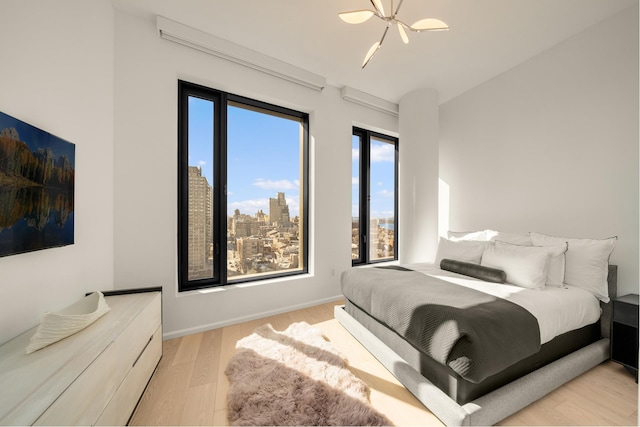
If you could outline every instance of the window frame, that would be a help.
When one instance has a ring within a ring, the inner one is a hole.
[[[359,203],[359,215],[358,219],[359,227],[359,259],[352,259],[352,266],[373,264],[394,261],[398,261],[398,179],[399,149],[399,138],[377,132],[354,126],[352,132],[352,138],[356,135],[359,139],[359,166],[358,183],[359,195],[358,199]],[[389,258],[370,260],[369,236],[371,235],[370,224],[370,208],[369,203],[371,199],[371,193],[370,174],[371,166],[370,161],[371,155],[370,151],[372,138],[381,139],[387,141],[392,142],[394,146],[394,254],[393,258]]]
[[[308,273],[309,257],[309,214],[310,210],[309,189],[309,114],[250,98],[222,91],[182,80],[178,80],[178,292],[223,286],[233,284],[260,281]],[[228,279],[227,274],[227,206],[227,149],[228,145],[227,132],[227,112],[230,104],[245,106],[249,109],[257,109],[299,120],[302,127],[301,156],[300,213],[300,261],[304,267],[291,271],[284,271],[252,277]],[[213,219],[212,231],[213,237],[213,278],[189,280],[188,248],[189,240],[188,230],[189,224],[189,181],[188,177],[189,137],[189,97],[197,97],[214,103],[213,132],[213,176],[212,191],[213,207],[212,211]]]

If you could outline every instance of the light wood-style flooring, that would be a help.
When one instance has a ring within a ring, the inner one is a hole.
[[[228,425],[226,414],[226,395],[229,384],[224,371],[239,339],[248,335],[257,327],[270,322],[276,330],[285,330],[290,323],[304,321],[320,328],[324,334],[347,358],[352,372],[371,387],[370,399],[373,406],[388,417],[396,425],[442,426],[441,422],[418,401],[365,349],[334,319],[333,310],[340,301],[165,341],[161,361],[130,422],[131,425]],[[638,425],[638,386],[631,375],[620,365],[610,361],[600,365],[503,421],[499,425]]]

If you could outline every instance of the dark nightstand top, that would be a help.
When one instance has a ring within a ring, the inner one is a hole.
[[[613,298],[615,301],[620,302],[626,303],[628,304],[639,305],[639,295],[637,294],[629,294],[619,297]]]

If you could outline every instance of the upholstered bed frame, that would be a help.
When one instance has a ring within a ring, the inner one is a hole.
[[[602,314],[600,321],[601,338],[590,344],[490,392],[463,404],[458,403],[424,376],[402,357],[397,354],[411,355],[415,350],[411,345],[394,334],[389,334],[384,337],[387,344],[351,315],[341,306],[335,307],[335,318],[359,341],[419,400],[446,425],[492,425],[513,414],[569,381],[610,358],[609,342],[611,319],[611,303],[601,304]],[[617,296],[617,266],[610,265],[608,277],[609,296]],[[456,381],[452,375],[451,381]]]

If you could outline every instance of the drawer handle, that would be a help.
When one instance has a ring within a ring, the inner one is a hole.
[[[151,335],[148,341],[140,353],[135,360],[132,366],[132,367],[136,367],[135,366],[153,339],[153,335]]]

